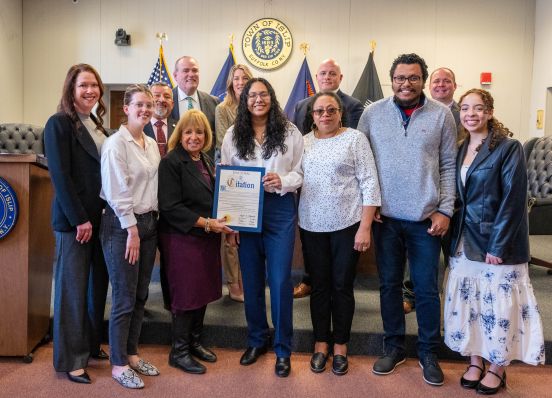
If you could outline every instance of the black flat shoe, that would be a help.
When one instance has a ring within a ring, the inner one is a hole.
[[[240,364],[245,366],[250,365],[256,362],[259,357],[267,352],[267,347],[265,346],[261,346],[263,347],[248,347],[242,356],[240,360]]]
[[[78,375],[71,375],[70,372],[66,372],[66,374],[69,380],[76,383],[87,384],[91,384],[91,380],[89,376],[85,370],[82,374]]]
[[[312,355],[310,362],[310,366],[311,370],[315,373],[320,373],[324,371],[325,369],[329,354],[325,354],[321,352],[317,352]]]
[[[485,367],[483,363],[483,368],[477,365],[470,364],[467,369],[463,376],[461,377],[460,382],[460,383],[463,388],[470,389],[476,389],[479,383],[482,379],[484,376]],[[468,380],[464,378],[464,375],[468,372],[471,367],[478,368],[481,372],[479,378],[476,380]]]
[[[346,356],[341,355],[337,354],[337,355],[334,354],[332,367],[332,371],[334,374],[339,376],[344,375],[348,372],[348,360]]]
[[[215,353],[201,345],[200,343],[192,343],[190,353],[194,356],[201,360],[212,363],[217,361],[217,357]]]
[[[506,385],[506,375],[505,370],[502,376],[502,377],[498,374],[488,369],[487,373],[490,373],[498,378],[500,381],[499,385],[495,387],[490,387],[486,386],[480,382],[479,382],[477,386],[477,390],[476,390],[478,394],[488,395],[492,395],[497,393],[500,389],[505,387]]]
[[[275,367],[275,374],[279,377],[286,377],[289,375],[291,368],[290,358],[277,357]]]
[[[91,358],[98,360],[109,360],[109,356],[101,347],[99,351],[99,352],[95,354],[91,355]]]

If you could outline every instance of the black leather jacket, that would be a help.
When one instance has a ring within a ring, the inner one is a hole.
[[[455,255],[461,234],[464,240],[464,253],[469,260],[484,262],[487,253],[502,258],[504,264],[519,264],[528,262],[530,258],[529,249],[527,205],[527,172],[522,145],[516,140],[506,138],[499,142],[493,150],[489,150],[490,135],[480,150],[467,172],[465,186],[463,186],[460,176],[462,163],[466,153],[468,144],[467,140],[463,143],[458,152],[456,173],[457,195],[452,223],[451,254]]]

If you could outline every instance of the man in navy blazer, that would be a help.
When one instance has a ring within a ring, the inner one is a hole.
[[[177,87],[173,89],[173,97],[175,104],[171,114],[173,119],[178,120],[189,109],[199,109],[206,115],[213,133],[213,140],[215,140],[215,109],[219,102],[218,98],[197,89],[199,84],[199,66],[197,60],[190,56],[183,56],[176,61],[173,75],[177,83]],[[215,142],[213,141],[212,149],[207,152],[212,159],[214,159],[214,154]]]
[[[364,108],[361,102],[355,98],[344,93],[339,88],[340,84],[343,78],[340,66],[334,59],[325,59],[320,65],[316,74],[316,78],[320,92],[327,92],[331,91],[336,93],[340,98],[343,104],[343,113],[345,117],[345,127],[356,128]],[[307,108],[311,98],[306,98],[295,105],[292,121],[304,135],[311,131],[310,126],[304,126]]]
[[[157,141],[162,157],[166,154],[168,141],[176,125],[177,121],[170,116],[174,105],[173,97],[171,87],[167,84],[163,82],[156,82],[151,85],[150,89],[153,95],[155,104],[153,115],[150,122],[144,128],[144,133]],[[156,123],[159,121],[163,124],[161,127],[163,131],[164,140],[162,139],[161,144],[158,140]],[[163,143],[165,144],[163,149]]]
[[[339,64],[333,59],[325,59],[320,65],[316,74],[316,78],[320,92],[335,92],[340,98],[343,104],[344,126],[347,127],[356,128],[364,109],[363,105],[359,100],[344,93],[339,88],[343,76]],[[312,131],[311,126],[305,126],[305,122],[307,109],[312,98],[306,98],[295,105],[292,121],[304,135]],[[301,281],[294,289],[294,298],[301,298],[309,295],[311,291],[310,273],[309,269],[310,265],[305,262],[305,272]],[[300,229],[300,236],[302,235]]]

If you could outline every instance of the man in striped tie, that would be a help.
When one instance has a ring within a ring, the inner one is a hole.
[[[161,157],[165,156],[167,152],[167,143],[176,125],[177,121],[170,116],[173,109],[174,104],[171,87],[167,84],[163,82],[156,82],[149,87],[153,95],[155,104],[154,113],[151,119],[151,122],[144,127],[145,134],[155,139],[158,145]]]
[[[199,64],[196,59],[190,56],[183,56],[176,61],[173,75],[178,85],[173,90],[173,98],[176,104],[173,109],[171,116],[178,121],[187,110],[194,109],[199,109],[205,114],[210,124],[212,131],[215,131],[215,109],[220,100],[216,97],[212,96],[205,92],[198,90],[200,74]],[[215,142],[213,142],[212,148],[208,153],[214,160],[214,154]]]

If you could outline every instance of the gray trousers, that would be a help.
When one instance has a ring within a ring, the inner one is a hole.
[[[99,239],[99,234],[96,227],[93,237],[88,243],[82,244],[76,241],[76,231],[64,232],[55,232],[56,244],[53,335],[54,347],[53,361],[55,370],[65,372],[87,367],[89,355],[97,353],[101,339],[105,302],[108,285],[108,276]]]
[[[112,287],[112,306],[109,324],[110,357],[112,365],[123,366],[128,364],[128,355],[138,355],[138,343],[141,330],[145,304],[148,296],[149,285],[156,254],[157,244],[157,214],[152,212],[141,215],[136,215],[140,241],[140,247],[139,260],[133,266],[125,259],[126,243],[128,235],[127,229],[122,229],[119,220],[108,206],[102,216],[101,233],[101,240],[110,280]]]

